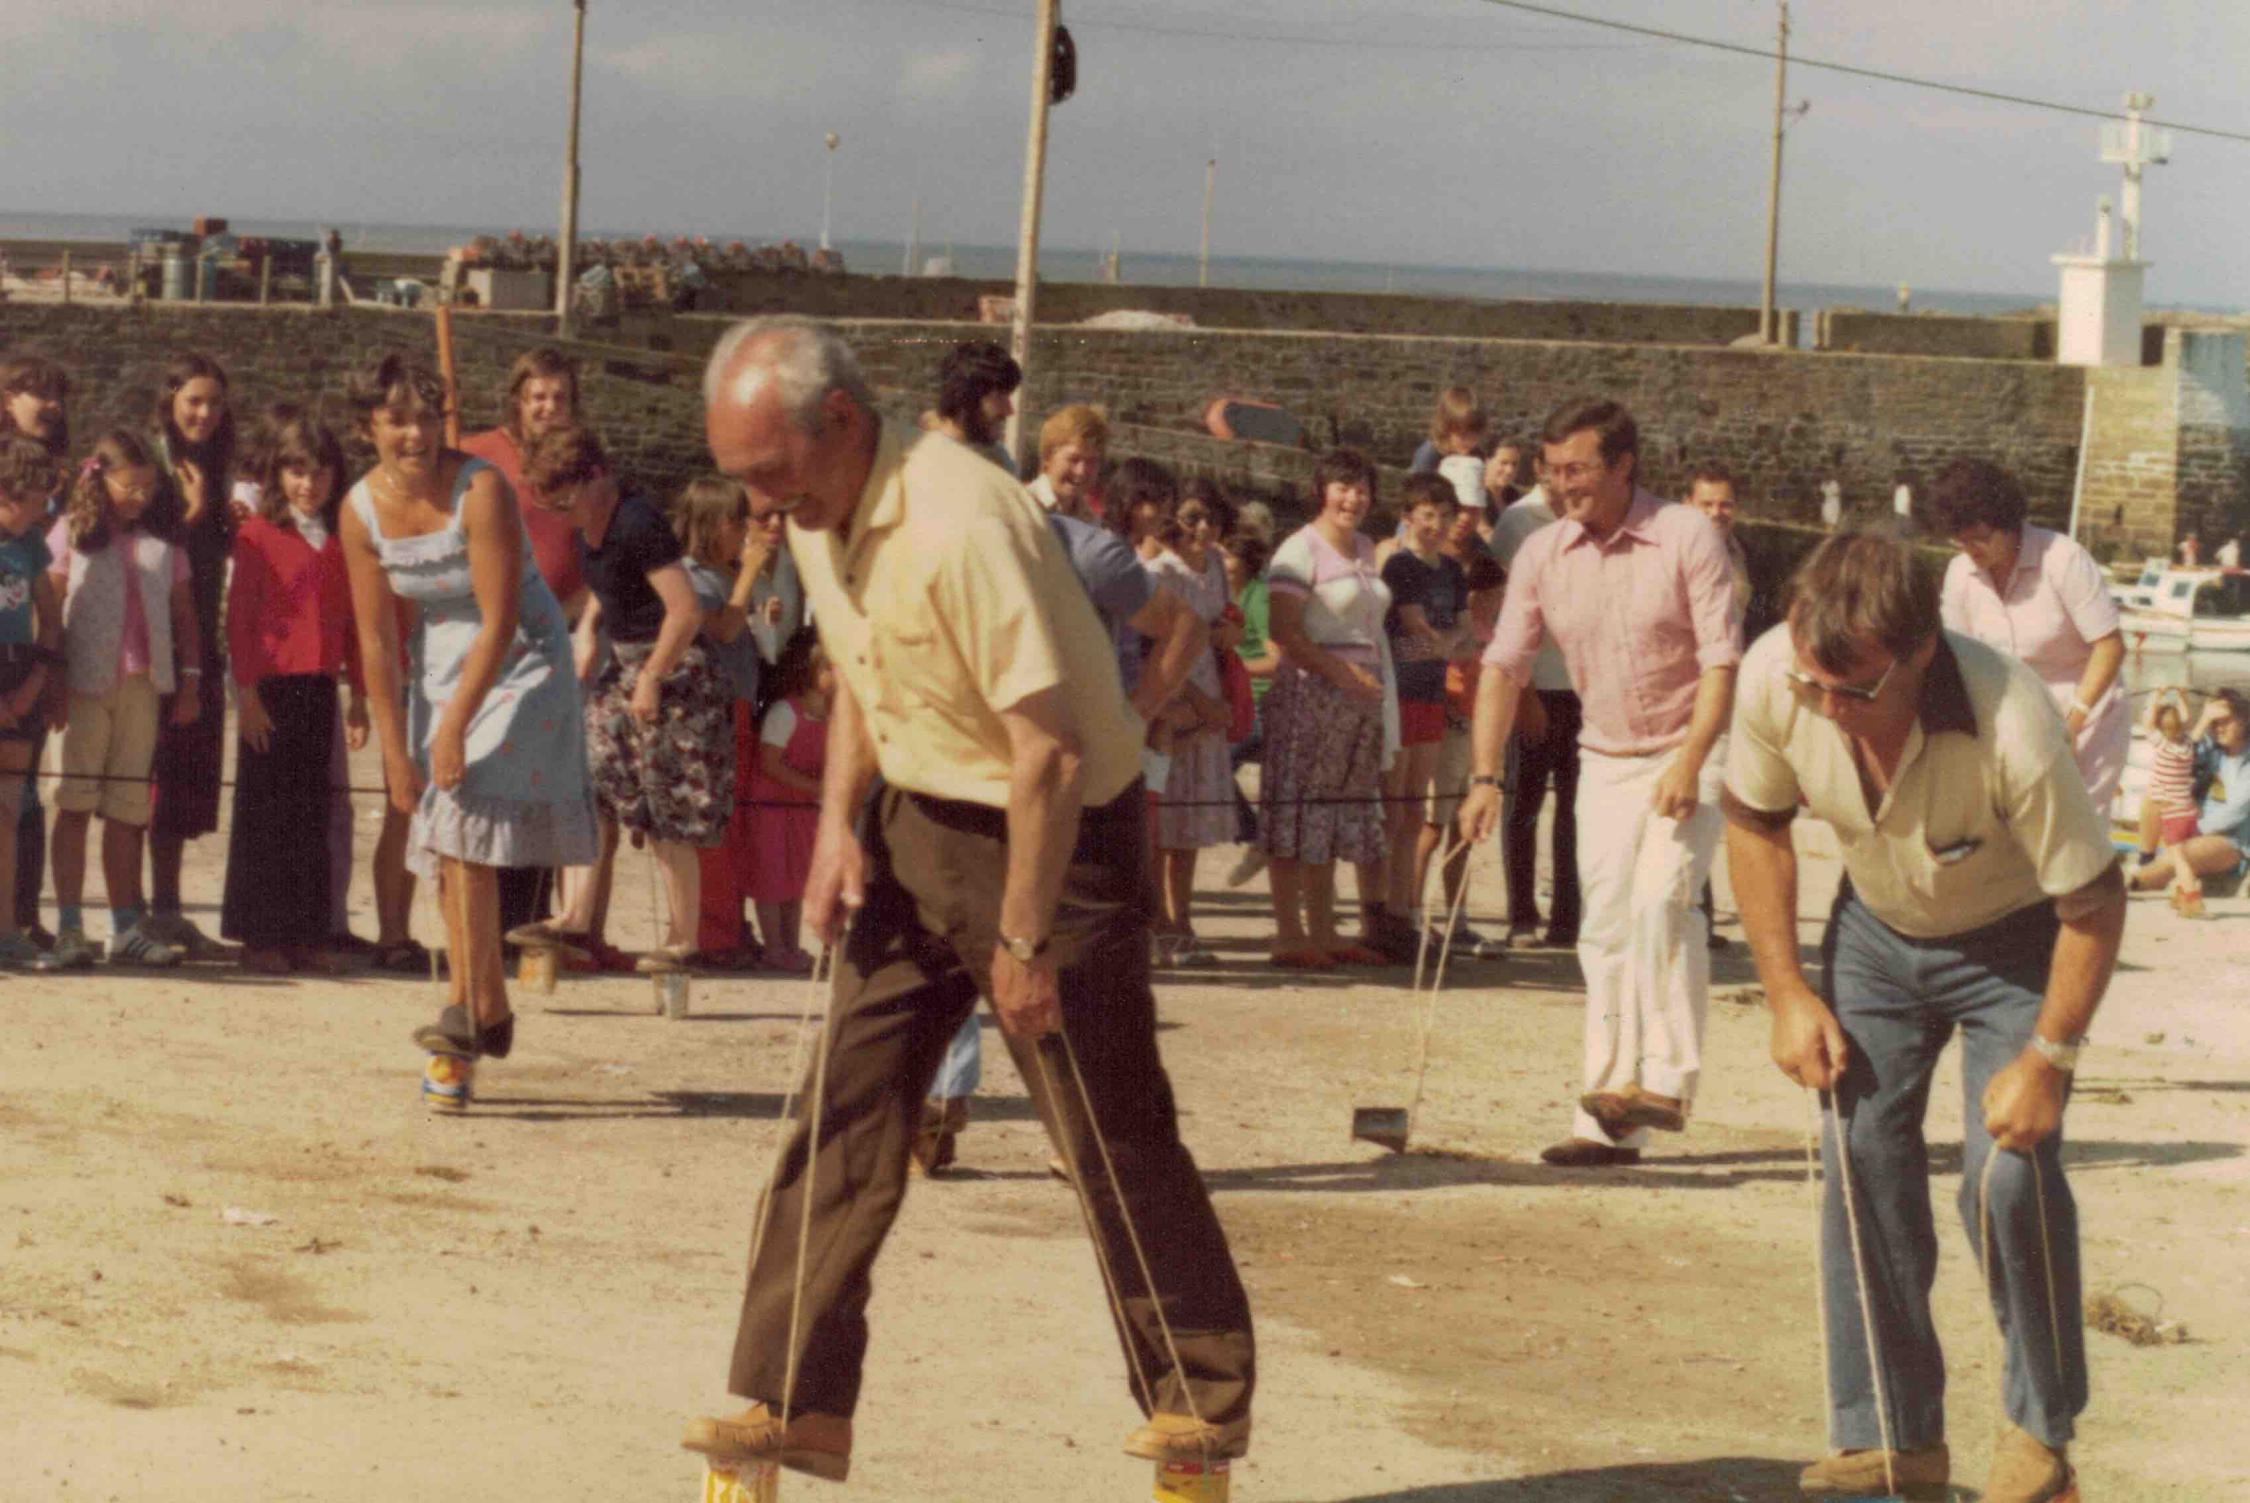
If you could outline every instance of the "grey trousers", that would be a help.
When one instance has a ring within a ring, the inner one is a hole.
[[[1958,1207],[1974,1257],[1981,1253],[1978,1201],[1986,1162],[1994,1151],[1979,1101],[1990,1080],[2025,1049],[2042,1002],[2059,922],[2050,903],[2037,904],[1969,933],[1930,941],[1904,937],[1877,919],[1846,885],[1837,900],[1823,944],[1825,991],[1852,1046],[1850,1065],[1834,1096],[1848,1144],[1860,1234],[1893,1445],[1915,1450],[1944,1440],[1945,1368],[1928,1301],[1938,1258],[1923,1123],[1937,1057],[1956,1029],[1962,1037],[1966,1129]],[[2087,1399],[2076,1208],[2062,1168],[2059,1130],[2030,1155],[2003,1152],[1990,1185],[1992,1257],[1991,1304],[2004,1337],[2007,1418],[2049,1446],[2067,1444]],[[1841,1449],[1871,1449],[1883,1442],[1833,1138],[1824,1132],[1823,1283],[1830,1334],[1831,1442]]]

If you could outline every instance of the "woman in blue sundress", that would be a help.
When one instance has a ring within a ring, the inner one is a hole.
[[[392,354],[351,382],[348,399],[361,435],[374,446],[378,463],[353,488],[339,520],[367,689],[392,804],[412,817],[408,863],[422,876],[438,875],[451,965],[451,997],[437,1024],[415,1034],[426,1049],[459,1059],[504,1058],[512,1046],[513,1020],[503,974],[496,874],[500,868],[583,866],[595,855],[595,826],[568,630],[561,608],[535,568],[514,497],[498,470],[443,445],[445,391],[427,367]],[[407,685],[398,690],[400,601],[412,608]],[[441,1104],[466,1104],[468,1072],[462,1071],[457,1098]]]

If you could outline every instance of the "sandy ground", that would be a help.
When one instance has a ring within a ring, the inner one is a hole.
[[[177,972],[0,979],[9,1042],[0,1060],[0,1499],[690,1499],[700,1471],[674,1444],[684,1417],[720,1406],[754,1196],[774,1146],[803,983],[700,980],[689,1021],[653,1017],[644,979],[568,980],[552,998],[525,997],[516,1056],[483,1074],[484,1099],[465,1121],[425,1113],[407,1031],[435,1010],[429,984],[367,977],[273,982],[206,965]],[[1557,953],[1458,965],[1443,997],[1418,1152],[1396,1157],[1347,1137],[1352,1105],[1404,1102],[1414,1055],[1415,1004],[1398,972],[1345,981],[1285,979],[1263,967],[1264,897],[1257,888],[1208,899],[1222,970],[1160,987],[1165,1049],[1186,1121],[1255,1300],[1263,1366],[1255,1448],[1235,1473],[1237,1498],[1417,1503],[1784,1498],[1823,1439],[1802,1097],[1771,1068],[1740,945],[1719,967],[1698,1118],[1629,1173],[1548,1171],[1535,1154],[1565,1130],[1580,1046],[1575,962]],[[2069,1122],[2090,1285],[2140,1284],[2193,1339],[2146,1349],[2090,1334],[2095,1394],[2079,1447],[2087,1500],[2212,1500],[2250,1495],[2239,1438],[2250,1255],[2250,1032],[2242,1023],[2250,901],[2226,899],[2201,927],[2141,901]],[[1150,1469],[1117,1450],[1134,1417],[1091,1257],[1004,1055],[995,1047],[960,1174],[915,1187],[882,1263],[850,1496],[882,1499],[1147,1498]],[[1936,1300],[1952,1359],[1956,1474],[1981,1480],[1995,1412],[1986,1319],[1957,1221],[1959,1075],[1946,1070],[1931,1114],[1944,1253]],[[620,938],[644,942],[650,889],[645,856],[626,857]],[[190,893],[216,897],[224,837],[200,843]],[[1813,943],[1834,865],[1815,860],[1804,935]],[[1481,856],[1472,913],[1496,911],[1496,874]],[[848,1494],[789,1476],[788,1497]],[[234,1225],[230,1207],[278,1220]]]

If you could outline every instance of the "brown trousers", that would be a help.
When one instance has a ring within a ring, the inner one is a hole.
[[[870,1271],[904,1196],[909,1154],[927,1093],[950,1039],[989,985],[1006,854],[1002,811],[881,789],[866,818],[867,894],[837,965],[820,1140],[810,1141],[814,1062],[773,1182],[766,1234],[751,1267],[729,1376],[732,1393],[776,1405],[784,1398],[801,1225],[810,1216],[792,1410],[850,1416],[857,1403],[866,1344]],[[1086,811],[1055,920],[1064,1024],[1117,1179],[1114,1191],[1060,1039],[1006,1040],[1043,1125],[1086,1182],[1100,1248],[1126,1313],[1118,1333],[1141,1406],[1225,1423],[1248,1415],[1254,1379],[1254,1345],[1247,1299],[1195,1163],[1179,1140],[1173,1096],[1157,1050],[1148,964],[1152,896],[1146,871],[1143,790],[1137,782],[1110,805]],[[1119,1213],[1119,1190],[1148,1261],[1153,1288],[1143,1278]],[[1160,1304],[1187,1379],[1184,1393],[1156,1316]]]

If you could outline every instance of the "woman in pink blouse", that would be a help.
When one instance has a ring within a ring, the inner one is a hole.
[[[2063,715],[2081,774],[2098,808],[2107,809],[2118,788],[2130,742],[2130,715],[2118,677],[2125,653],[2118,612],[2101,568],[2082,546],[2056,532],[2027,523],[2025,495],[2011,473],[1990,461],[1959,458],[1940,472],[1929,493],[1934,523],[1960,550],[1947,569],[1940,598],[1944,625],[2022,660],[2048,687]]]

